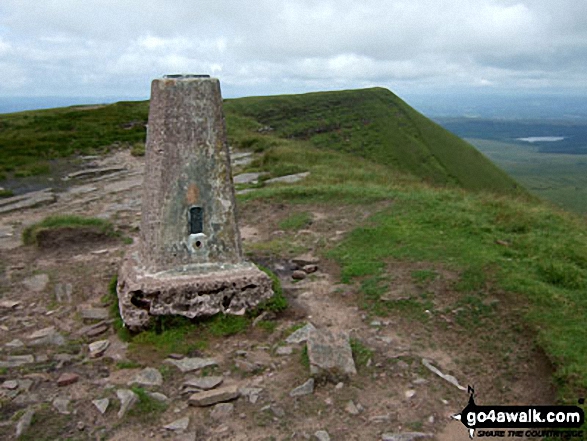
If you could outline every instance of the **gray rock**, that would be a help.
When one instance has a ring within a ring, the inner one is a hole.
[[[117,396],[121,403],[119,412],[118,413],[118,418],[122,419],[131,408],[137,403],[139,399],[137,395],[133,391],[126,389],[118,389],[116,392]]]
[[[104,415],[107,410],[110,403],[110,401],[107,397],[102,399],[98,399],[92,400],[92,404],[97,408],[100,413],[100,414]]]
[[[293,352],[293,348],[290,346],[281,346],[277,348],[276,353],[278,355],[282,356],[287,355],[291,355]]]
[[[210,413],[210,417],[214,420],[222,422],[227,420],[233,415],[234,411],[234,405],[231,403],[219,403],[214,406]]]
[[[19,339],[15,339],[5,344],[6,347],[11,348],[19,348],[24,346],[24,343]]]
[[[314,389],[314,380],[312,377],[303,384],[290,391],[289,395],[291,396],[289,397],[296,397],[308,395],[313,393]]]
[[[2,388],[10,390],[14,390],[18,388],[19,386],[19,382],[16,380],[7,380],[2,384]]]
[[[26,392],[29,392],[33,384],[33,381],[29,379],[20,379],[22,380],[18,380],[18,386],[19,390]]]
[[[55,398],[52,403],[53,407],[61,414],[65,414],[66,415],[70,414],[68,408],[71,401],[69,399],[63,398]]]
[[[267,173],[243,173],[233,177],[233,183],[236,184],[250,184],[250,183],[254,184],[258,182],[259,177]]]
[[[353,415],[358,415],[360,412],[356,405],[355,404],[352,400],[350,400],[345,407],[345,411],[350,414]]]
[[[58,283],[55,287],[55,293],[57,302],[62,303],[72,303],[72,296],[73,288],[71,283]]]
[[[320,262],[319,258],[316,257],[310,253],[305,253],[307,254],[300,255],[292,259],[291,258],[292,263],[299,265],[301,267],[303,267],[307,265],[316,265]]]
[[[164,426],[164,429],[176,432],[182,432],[186,430],[188,428],[190,420],[189,416],[187,416],[180,419],[174,421]]]
[[[29,277],[23,280],[23,285],[28,289],[35,292],[42,292],[46,287],[49,281],[49,276],[46,274],[39,274],[34,276]]]
[[[34,340],[47,337],[55,333],[55,327],[53,326],[49,326],[51,327],[44,328],[40,330],[34,332],[26,338],[30,340]]]
[[[255,404],[258,400],[260,395],[263,390],[262,388],[240,388],[239,391],[241,395],[247,397],[249,401],[251,404]]]
[[[414,441],[429,438],[433,438],[434,434],[430,433],[412,432],[407,432],[403,433],[387,433],[382,435],[382,441]]]
[[[306,278],[306,272],[305,272],[301,270],[296,270],[292,272],[292,276],[291,277],[295,280],[302,280]]]
[[[230,401],[237,398],[240,394],[237,386],[234,385],[197,393],[190,396],[188,401],[190,405],[200,406],[201,407],[208,406],[222,402]]]
[[[7,309],[14,309],[22,303],[20,301],[8,300],[3,300],[1,301],[0,302],[0,308]]]
[[[92,320],[106,320],[109,316],[109,310],[106,308],[83,308],[78,311],[83,319]]]
[[[156,400],[160,402],[165,403],[169,402],[169,398],[165,395],[161,393],[157,392],[147,392],[147,395]]]
[[[311,172],[303,172],[301,173],[293,174],[270,179],[265,181],[265,184],[286,183],[294,183],[299,181],[307,177],[310,173]]]
[[[330,441],[330,437],[327,431],[323,430],[321,430],[314,433],[314,437],[319,441]]]
[[[19,438],[30,426],[35,412],[33,408],[28,408],[18,421],[16,428],[16,438]]]
[[[326,329],[319,330],[315,329],[309,333],[307,342],[308,356],[310,364],[311,374],[316,375],[323,376],[336,382],[340,379],[351,375],[356,374],[356,370],[349,341],[348,335],[341,332],[336,334]]]
[[[183,373],[189,372],[201,369],[205,367],[217,365],[217,363],[214,359],[210,358],[201,358],[198,357],[194,358],[186,358],[178,360],[172,359],[166,359],[164,362],[175,366]]]
[[[64,176],[63,180],[76,179],[88,178],[107,175],[109,174],[118,173],[126,170],[126,168],[121,166],[112,166],[110,167],[92,168],[70,173],[65,177]]]
[[[57,332],[53,328],[53,332],[43,337],[34,339],[27,344],[30,346],[61,346],[65,345],[67,341],[61,334]]]
[[[0,199],[0,214],[7,213],[13,211],[31,208],[55,202],[57,199],[51,188],[7,198]]]
[[[183,384],[182,387],[189,387],[198,389],[203,390],[209,390],[214,388],[220,385],[223,381],[223,376],[211,376],[209,377],[195,377],[187,379]]]
[[[163,377],[159,370],[154,368],[148,367],[137,373],[137,374],[131,382],[131,384],[137,384],[147,386],[158,386],[162,385],[163,381]]]
[[[108,348],[110,344],[111,343],[107,340],[100,340],[89,344],[89,352],[90,358],[97,358],[104,354],[104,353]]]
[[[311,331],[317,329],[310,322],[308,324],[292,333],[291,335],[286,338],[286,342],[290,344],[298,344],[304,342],[308,340],[308,336]]]
[[[30,364],[35,362],[35,359],[33,355],[15,355],[13,356],[7,356],[5,361],[0,361],[0,368],[4,367],[5,368],[9,368],[18,367],[22,366],[26,364]]]
[[[318,270],[318,266],[315,264],[308,264],[303,266],[303,271],[308,274],[314,273]]]

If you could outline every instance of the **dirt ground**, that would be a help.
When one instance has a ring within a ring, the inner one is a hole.
[[[0,214],[0,361],[14,360],[14,356],[31,356],[25,364],[0,369],[0,439],[14,439],[17,424],[27,409],[36,411],[25,439],[41,439],[51,433],[58,439],[105,439],[130,441],[148,439],[246,440],[319,439],[315,433],[326,430],[331,440],[380,440],[384,434],[418,432],[440,441],[456,441],[469,439],[464,426],[450,417],[464,408],[469,395],[423,366],[425,358],[442,372],[454,376],[463,387],[474,386],[478,404],[552,404],[555,393],[547,360],[508,307],[508,293],[498,293],[486,302],[491,308],[490,322],[475,323],[475,316],[468,316],[454,285],[459,275],[435,263],[388,262],[385,274],[392,287],[384,297],[390,302],[426,298],[433,312],[396,308],[384,317],[376,317],[363,309],[359,284],[341,285],[338,266],[324,257],[323,252],[344,238],[345,234],[392,201],[366,207],[306,205],[253,201],[239,205],[239,221],[244,248],[249,258],[270,268],[279,276],[291,307],[274,318],[275,328],[267,332],[253,327],[243,334],[213,340],[201,354],[219,362],[213,374],[223,376],[225,385],[261,389],[256,400],[241,395],[229,415],[216,415],[210,408],[190,407],[180,388],[186,376],[157,357],[134,355],[116,335],[109,319],[88,317],[88,310],[104,310],[102,299],[128,245],[119,239],[77,235],[70,232],[47,241],[42,248],[21,245],[21,230],[51,214],[75,214],[109,219],[123,234],[138,241],[143,160],[120,151],[107,158],[87,160],[95,167],[124,166],[123,172],[72,182],[67,191],[59,193],[53,204]],[[292,345],[292,354],[278,355],[276,349],[283,345],[289,328],[307,323],[335,331],[344,331],[363,348],[369,359],[356,365],[359,373],[340,383],[318,382],[312,394],[293,398],[288,393],[311,377],[303,361],[304,344]],[[115,391],[124,387],[144,367],[155,367],[165,373],[163,385],[146,388],[167,395],[166,411],[118,418],[119,403]],[[299,281],[292,280],[292,257],[307,253],[319,258],[318,271]],[[109,340],[109,347],[103,355],[90,359],[88,345],[95,340]],[[309,221],[299,228],[279,227],[295,213],[309,213]],[[187,416],[190,422],[186,430],[164,429],[165,425]],[[91,401],[109,397],[111,407],[102,415]],[[59,387],[58,380],[64,372],[78,375],[75,383]],[[49,337],[39,343],[33,333],[52,327]],[[57,410],[56,399],[68,400],[66,411]],[[92,335],[91,325],[107,327],[101,334]],[[415,280],[414,273],[435,275],[425,280]],[[122,363],[136,361],[137,367],[122,368]]]

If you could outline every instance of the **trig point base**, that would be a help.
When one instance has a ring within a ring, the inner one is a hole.
[[[219,81],[204,75],[170,75],[152,82],[146,149],[146,164],[143,188],[141,230],[140,240],[127,252],[120,270],[117,289],[121,316],[126,326],[134,332],[147,327],[153,316],[168,315],[180,315],[191,318],[219,313],[238,314],[273,296],[271,279],[254,265],[243,260],[240,236],[236,222],[234,188],[232,182],[229,153],[227,145]]]

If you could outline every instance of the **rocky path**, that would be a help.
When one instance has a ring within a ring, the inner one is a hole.
[[[85,169],[69,176],[70,188],[58,194],[49,190],[0,205],[0,439],[107,439],[128,441],[150,439],[193,440],[259,440],[284,439],[405,441],[422,439],[467,440],[463,425],[450,421],[450,415],[461,410],[468,396],[457,386],[459,381],[466,385],[464,369],[442,348],[423,344],[426,332],[394,319],[376,319],[359,310],[356,286],[338,284],[336,267],[317,256],[318,244],[335,242],[377,207],[364,210],[363,218],[353,219],[342,209],[308,206],[313,222],[305,229],[283,232],[276,225],[298,208],[257,202],[241,208],[241,230],[246,249],[255,253],[259,245],[280,238],[302,250],[296,257],[270,258],[265,261],[279,276],[291,306],[284,315],[265,314],[261,319],[274,325],[263,331],[255,322],[246,333],[212,340],[206,349],[185,355],[169,354],[164,358],[136,353],[116,335],[105,297],[111,277],[116,273],[126,245],[118,241],[68,243],[43,250],[21,246],[21,230],[51,214],[75,214],[108,219],[129,237],[138,235],[143,161],[122,151],[104,159],[90,159]],[[457,383],[451,383],[426,366],[425,360],[440,372],[452,372]],[[251,155],[235,155],[237,172]],[[407,281],[404,289],[417,289]]]

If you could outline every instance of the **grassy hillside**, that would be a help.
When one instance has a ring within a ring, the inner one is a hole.
[[[76,106],[63,108],[22,112],[0,115],[0,180],[13,172],[16,177],[33,175],[48,172],[51,159],[66,157],[76,154],[84,154],[101,153],[113,147],[131,145],[145,140],[145,128],[148,112],[148,102],[121,102],[104,106]]]
[[[380,88],[370,89],[313,93],[298,95],[244,98],[226,101],[225,108],[227,115],[235,114],[249,117],[262,125],[271,128],[276,136],[291,139],[308,140],[315,146],[349,153],[408,172],[430,183],[455,185],[469,190],[486,190],[500,193],[511,194],[519,191],[516,182],[495,166],[473,147],[417,112],[388,90]]]
[[[521,191],[514,181],[468,144],[418,113],[388,90],[380,88],[283,96],[243,98],[224,102],[232,144],[260,148],[267,147],[270,140],[262,129],[269,125],[272,137],[306,140],[318,147],[352,154],[409,173],[429,183],[510,194]],[[10,175],[27,176],[49,171],[51,159],[78,154],[89,154],[103,152],[113,147],[128,146],[144,141],[148,109],[148,102],[122,102],[105,106],[73,107],[0,115],[0,180]]]

